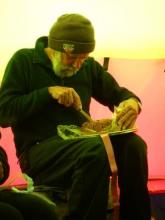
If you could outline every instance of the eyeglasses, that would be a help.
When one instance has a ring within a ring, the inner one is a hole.
[[[89,54],[76,54],[66,53],[62,53],[63,61],[66,65],[72,65],[79,68],[87,58],[88,58]]]

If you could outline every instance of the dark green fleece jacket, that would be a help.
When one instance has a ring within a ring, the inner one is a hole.
[[[2,163],[4,175],[3,178],[0,178],[0,184],[4,183],[7,179],[9,175],[9,169],[10,171],[9,167],[7,155],[3,148],[0,146],[0,162]]]
[[[85,119],[71,107],[65,107],[57,103],[48,92],[48,86],[65,86],[74,88],[81,98],[83,109],[89,113],[90,103],[92,97],[102,104],[113,110],[114,105],[117,106],[122,101],[131,97],[136,96],[125,88],[120,87],[112,75],[104,70],[101,65],[92,58],[88,58],[77,73],[77,74],[71,77],[62,79],[56,76],[52,68],[51,62],[45,53],[43,48],[47,47],[47,37],[40,37],[36,43],[35,48],[29,49],[22,49],[16,52],[10,60],[8,64],[5,72],[0,90],[0,126],[6,127],[11,126],[13,130],[17,153],[17,157],[27,148],[36,143],[55,135],[57,131],[56,130],[57,125],[62,124],[70,124],[81,125]]]

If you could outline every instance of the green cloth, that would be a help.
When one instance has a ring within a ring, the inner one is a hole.
[[[133,132],[137,130],[136,127],[131,129],[121,130],[111,130],[113,129],[109,126],[108,126],[101,132],[97,132],[93,130],[89,129],[87,131],[87,129],[85,130],[78,126],[74,125],[61,125],[57,126],[57,133],[61,138],[65,140],[70,139],[77,139],[93,137],[99,135],[106,133],[108,133],[110,135],[116,135],[128,133]]]
[[[94,131],[92,133],[88,134],[83,131],[79,126],[73,125],[60,125],[58,126],[57,127],[57,133],[61,138],[65,140],[68,139],[84,138],[92,137],[100,134]]]

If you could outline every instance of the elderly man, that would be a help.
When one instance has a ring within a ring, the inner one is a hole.
[[[111,173],[106,152],[102,141],[99,136],[79,139],[63,140],[57,133],[57,125],[74,125],[81,126],[87,119],[79,112],[82,109],[89,113],[91,99],[92,97],[102,104],[109,107],[112,112],[117,105],[116,116],[116,122],[121,130],[132,127],[140,111],[140,100],[134,93],[125,88],[120,87],[112,75],[104,70],[102,66],[89,55],[95,48],[94,29],[89,19],[79,14],[64,14],[58,18],[50,30],[49,35],[39,38],[36,42],[35,48],[31,49],[22,49],[16,52],[8,63],[1,86],[0,95],[0,126],[11,126],[14,136],[15,145],[20,162],[21,169],[30,175],[34,180],[36,185],[44,185],[60,187],[64,189],[70,189],[68,200],[68,212],[64,217],[65,220],[105,220],[108,196],[109,177]],[[139,136],[134,133],[111,137],[119,172],[120,202],[120,220],[150,220],[150,204],[147,186],[147,167],[146,144]]]

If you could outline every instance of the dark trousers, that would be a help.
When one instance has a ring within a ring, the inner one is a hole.
[[[9,204],[4,202],[0,202],[0,216],[1,220],[22,220],[24,219],[21,213],[18,209],[13,206]]]
[[[111,138],[114,148],[115,156],[118,168],[118,172],[120,192],[120,220],[151,220],[150,199],[147,187],[148,174],[147,155],[147,148],[145,142],[138,136],[134,134],[128,134],[126,135],[115,136]]]
[[[57,220],[57,217],[55,211],[55,206],[48,203],[44,200],[34,195],[23,193],[17,193],[9,191],[3,191],[1,192],[0,193],[0,219],[3,220],[53,220]]]
[[[23,160],[21,164],[22,169],[34,178],[36,185],[42,185],[57,186],[65,188],[70,188],[70,192],[68,200],[68,213],[65,217],[65,220],[106,220],[106,213],[108,196],[109,178],[111,173],[109,167],[107,155],[104,146],[100,137],[89,138],[78,140],[63,140],[59,137],[55,136],[36,145],[31,148],[26,159]],[[147,165],[146,143],[138,136],[132,133],[130,134],[115,136],[111,137],[112,142],[119,171],[120,201],[120,220],[150,220],[150,202],[147,187],[148,170]],[[26,162],[28,161],[28,167]]]

